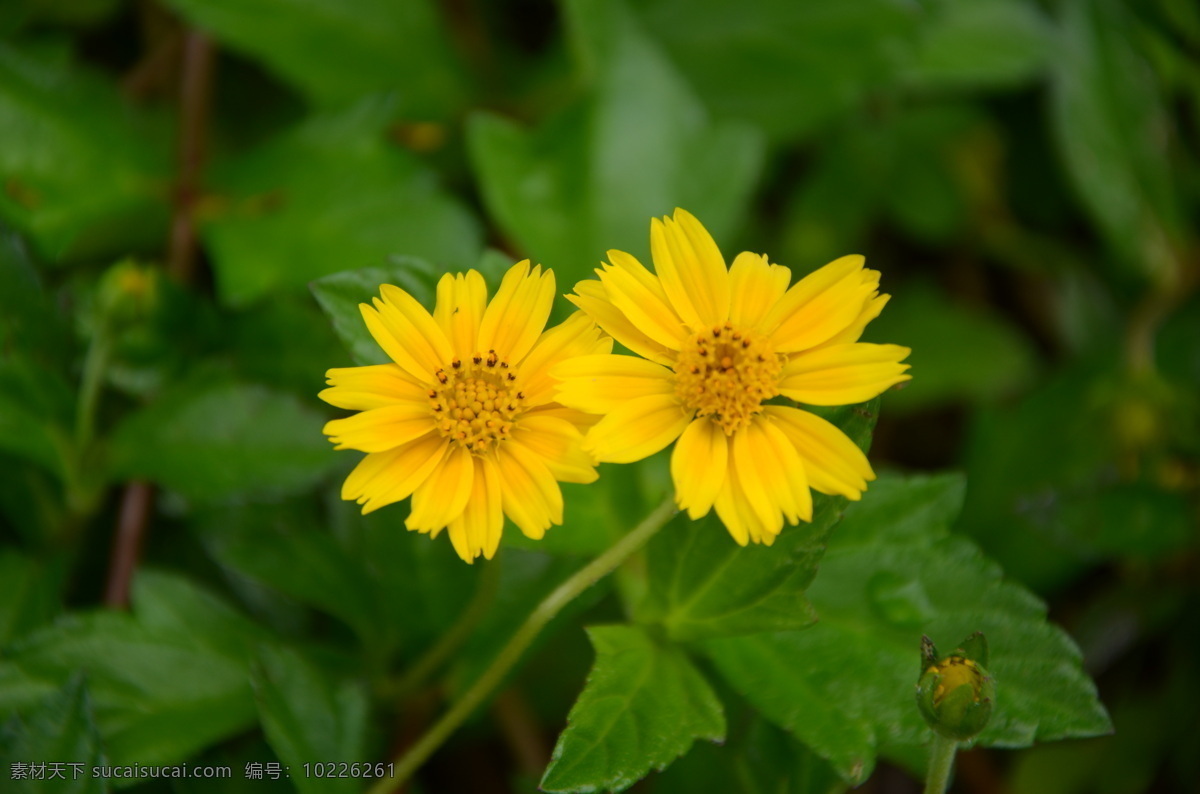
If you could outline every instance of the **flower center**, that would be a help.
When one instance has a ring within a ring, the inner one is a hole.
[[[761,411],[762,403],[778,394],[777,387],[782,364],[766,338],[736,329],[727,321],[723,326],[716,326],[685,341],[676,368],[676,394],[688,408],[694,410],[697,416],[710,416],[729,435],[749,424],[754,414]]]
[[[524,411],[525,395],[516,387],[517,377],[506,360],[501,360],[493,350],[484,355],[477,353],[466,363],[455,357],[448,369],[439,369],[435,375],[441,386],[429,391],[430,404],[437,420],[438,431],[445,437],[474,454],[482,455],[510,436],[515,419]]]

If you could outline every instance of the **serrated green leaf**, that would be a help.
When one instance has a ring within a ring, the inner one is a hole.
[[[476,115],[467,128],[471,161],[490,212],[531,258],[554,268],[564,290],[588,275],[610,247],[642,255],[648,251],[650,217],[671,213],[677,205],[691,210],[719,240],[728,235],[743,210],[764,158],[762,141],[752,128],[730,123],[712,124],[684,81],[622,3],[610,0],[573,0],[566,4],[567,18],[591,92],[587,98],[530,132],[496,116]]]
[[[5,791],[17,794],[103,794],[110,790],[107,779],[91,775],[93,766],[106,764],[105,754],[92,712],[92,707],[83,674],[72,676],[62,689],[10,718],[0,729],[0,764],[6,771]]]
[[[407,0],[398,3],[387,0],[171,0],[167,3],[198,26],[214,33],[224,44],[262,60],[273,71],[302,89],[314,102],[332,106],[360,98],[364,94],[393,90],[402,98],[404,114],[418,118],[445,118],[466,99],[462,76],[434,2],[427,0]]]
[[[819,576],[807,592],[821,620],[809,630],[709,641],[704,647],[726,679],[768,717],[789,730],[833,764],[847,781],[860,782],[872,771],[877,753],[898,753],[927,741],[930,735],[912,699],[922,633],[949,647],[977,629],[986,633],[998,695],[991,723],[977,740],[983,745],[1017,747],[1041,741],[1101,734],[1112,729],[1109,719],[1081,665],[1079,649],[1063,631],[1045,620],[1045,606],[1029,592],[1002,579],[1000,570],[970,542],[947,531],[961,504],[963,482],[958,476],[880,478],[860,503],[851,506],[829,545]]]
[[[297,771],[291,778],[302,794],[329,792],[356,792],[362,790],[361,781],[351,778],[318,778],[299,773],[306,763],[356,763],[363,760],[368,704],[367,696],[360,684],[350,681],[337,681],[304,657],[289,649],[263,647],[254,674],[254,688],[260,716],[267,739],[284,764]]]
[[[957,401],[981,402],[1009,396],[1028,384],[1034,374],[1036,360],[1032,342],[1002,317],[979,308],[958,305],[939,289],[928,283],[906,283],[890,301],[886,310],[868,329],[864,339],[905,345],[913,350],[908,360],[920,376],[888,396],[888,409],[911,410],[943,405]]]
[[[6,182],[0,194],[0,217],[27,233],[45,259],[57,261],[126,251],[161,239],[167,221],[166,184],[169,171],[165,128],[150,125],[126,108],[115,87],[99,77],[0,42],[0,129],[5,130],[5,144],[0,149],[0,170]]]
[[[1035,4],[1024,0],[947,0],[934,6],[922,27],[912,65],[906,71],[906,79],[922,88],[963,87],[983,88],[1015,86],[1038,75],[1048,63],[1053,45],[1053,28]]]
[[[133,613],[99,612],[71,615],[13,645],[0,665],[0,715],[26,708],[63,684],[80,670],[86,670],[97,722],[110,758],[115,765],[179,763],[205,746],[246,729],[256,721],[249,681],[249,661],[253,644],[263,639],[263,631],[206,591],[179,577],[143,571],[135,582],[132,603]]]
[[[387,140],[386,128],[398,110],[391,98],[369,99],[341,112],[318,116],[242,157],[216,166],[209,182],[221,197],[202,218],[202,234],[214,259],[219,291],[225,304],[242,304],[261,298],[276,289],[300,287],[317,278],[343,270],[382,266],[394,255],[408,255],[436,262],[439,266],[464,268],[474,263],[481,249],[479,226],[461,203],[441,189],[435,176],[412,155]]]
[[[391,284],[403,289],[432,311],[434,305],[436,284],[441,272],[426,260],[410,257],[395,257],[387,266],[335,273],[316,280],[310,286],[313,295],[331,321],[335,332],[358,365],[380,364],[390,361],[368,330],[359,308],[359,304],[371,305],[372,298],[380,296],[379,287],[384,284]]]
[[[690,748],[695,739],[724,740],[725,720],[721,704],[705,679],[678,647],[657,641],[640,628],[616,625],[589,628],[588,633],[598,655],[585,687],[568,716],[568,726],[560,736],[539,788],[547,792],[623,791],[653,769],[663,769]]]
[[[816,619],[804,592],[812,581],[832,527],[839,520],[847,500],[814,494],[814,521],[785,528],[773,546],[737,546],[715,514],[696,522],[681,516],[652,539],[646,550],[649,584],[646,600],[638,613],[641,620],[662,623],[671,637],[685,640],[804,628]],[[848,406],[829,418],[865,449],[880,405],[877,399],[859,406]]]
[[[1131,25],[1125,5],[1112,0],[1073,0],[1062,4],[1062,32],[1055,61],[1051,110],[1056,143],[1080,199],[1116,252],[1120,254],[1131,271],[1153,277],[1169,266],[1163,260],[1164,236],[1176,231],[1179,222],[1170,164],[1163,147],[1169,121],[1162,95],[1148,64],[1134,48],[1128,32]]]
[[[321,433],[322,417],[290,395],[251,385],[218,382],[178,388],[142,410],[129,415],[115,430],[111,444],[112,473],[118,477],[144,477],[196,500],[219,499],[241,494],[276,494],[305,488],[338,463]]]
[[[61,597],[60,589],[63,585],[65,566],[59,561],[48,562],[38,561],[9,549],[0,549],[0,648],[31,630],[49,622],[60,610]]]
[[[717,117],[750,120],[780,139],[807,134],[860,101],[871,89],[889,85],[911,47],[919,17],[916,6],[895,0],[841,0],[835,3],[807,3],[790,0],[751,0],[739,3],[735,14],[723,0],[655,0],[640,5],[646,26],[663,46]],[[714,48],[719,48],[720,57],[714,57]]]

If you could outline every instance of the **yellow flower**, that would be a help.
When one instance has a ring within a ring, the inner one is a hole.
[[[656,275],[627,253],[610,250],[597,280],[581,281],[567,297],[617,340],[642,358],[620,355],[589,355],[567,361],[555,368],[560,404],[605,416],[589,430],[584,446],[601,461],[632,462],[653,454],[678,439],[670,461],[677,502],[694,519],[714,508],[738,544],[772,543],[787,521],[812,520],[811,488],[857,500],[874,474],[863,453],[839,429],[811,412],[767,402],[778,395],[809,405],[843,405],[866,401],[905,379],[907,347],[858,343],[865,325],[878,315],[890,296],[878,294],[878,271],[864,269],[862,256],[844,256],[790,286],[791,271],[749,251],[739,255],[728,270],[719,248],[699,221],[679,208],[674,217],[651,221],[651,246]]]
[[[407,528],[436,536],[445,527],[458,554],[469,563],[481,554],[490,560],[499,545],[505,514],[529,537],[539,539],[550,525],[562,523],[563,501],[558,482],[594,482],[595,460],[581,448],[583,432],[593,419],[555,403],[550,368],[572,355],[608,353],[613,345],[582,312],[543,334],[555,292],[554,275],[524,261],[510,268],[490,305],[484,280],[477,271],[443,276],[437,286],[437,304],[432,316],[407,292],[386,284],[372,306],[359,305],[368,330],[394,363],[328,370],[329,385],[319,396],[331,405],[361,412],[329,423],[323,429],[339,449],[353,449],[368,453],[343,483],[342,497],[363,504],[364,514],[412,496]]]

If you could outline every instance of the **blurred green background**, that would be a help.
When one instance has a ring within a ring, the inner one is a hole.
[[[629,0],[5,0],[0,11],[0,711],[4,766],[48,753],[46,725],[75,725],[60,756],[208,763],[389,756],[440,708],[428,691],[391,715],[367,691],[438,638],[480,586],[495,587],[502,614],[484,625],[447,680],[460,688],[541,593],[633,520],[657,469],[603,470],[608,490],[567,492],[606,519],[583,533],[551,532],[549,553],[513,550],[491,585],[438,542],[402,533],[402,507],[364,520],[336,494],[353,456],[332,453],[319,428],[334,413],[315,399],[326,368],[370,360],[379,351],[342,348],[309,284],[341,271],[375,270],[321,282],[316,295],[331,313],[391,279],[427,300],[441,271],[478,266],[490,277],[524,256],[553,268],[563,293],[616,247],[648,259],[648,219],[684,206],[708,225],[728,259],[748,248],[803,274],[844,253],[864,253],[894,298],[866,338],[912,346],[913,381],[885,398],[871,456],[879,469],[963,471],[968,486],[955,527],[1037,595],[1079,644],[1117,728],[1114,736],[1015,751],[974,750],[961,757],[957,792],[1194,792],[1200,776],[1200,315],[1197,204],[1200,197],[1200,6],[1192,0]],[[581,631],[552,633],[497,705],[436,759],[424,783],[429,791],[528,791],[592,660]],[[704,744],[638,791],[780,791],[828,791],[826,770],[813,759],[771,761],[760,754],[786,740],[756,723],[719,748]],[[862,791],[917,791],[904,767],[882,763]],[[577,609],[604,620],[620,610],[603,589]],[[232,781],[220,791],[290,790],[286,781]],[[140,784],[138,792],[214,790],[189,782]],[[281,641],[246,666],[244,646],[267,636]],[[124,606],[134,558],[133,613],[98,606]]]

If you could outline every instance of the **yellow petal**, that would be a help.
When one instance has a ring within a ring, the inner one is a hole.
[[[375,299],[374,304],[385,327],[402,343],[412,356],[425,371],[431,373],[448,364],[453,357],[453,351],[445,334],[427,310],[414,298],[406,292],[392,285],[385,284],[380,287],[382,299]]]
[[[447,529],[453,545],[460,556],[469,563],[481,554],[487,559],[492,559],[500,541],[504,519],[502,508],[502,488],[496,464],[490,457],[475,457],[474,462],[474,474],[472,482],[472,492],[461,515],[449,523]]]
[[[640,330],[611,302],[605,288],[599,281],[585,280],[576,284],[574,289],[575,293],[564,296],[590,317],[607,333],[631,351],[648,359],[663,364],[672,365],[676,358],[675,351],[655,341]]]
[[[810,485],[821,493],[842,495],[851,500],[859,500],[869,481],[875,480],[875,476],[865,454],[838,428],[822,418],[806,411],[784,406],[768,406],[764,412],[794,446],[804,462]]]
[[[354,449],[366,452],[380,452],[392,449],[417,438],[436,428],[431,409],[427,403],[406,402],[365,411],[343,419],[332,420],[326,424],[323,431],[335,445],[335,449]]]
[[[754,423],[736,432],[731,439],[731,472],[741,489],[747,505],[765,534],[777,534],[782,530],[783,518],[780,505],[782,494],[773,486],[777,483],[763,478],[769,467],[763,457],[766,451],[766,446],[756,432]],[[761,542],[761,537],[755,538],[751,532],[751,538],[757,542]]]
[[[691,418],[691,413],[681,406],[674,395],[652,395],[631,400],[610,412],[588,432],[584,445],[599,461],[625,463],[642,459],[664,448],[680,435]]]
[[[869,400],[896,383],[908,380],[912,377],[904,372],[910,367],[899,362],[911,352],[906,346],[854,343],[826,347],[806,352],[793,358],[784,366],[779,387],[781,393],[796,401],[812,405],[849,405]]]
[[[549,416],[565,420],[583,432],[595,425],[602,418],[598,415],[581,411],[554,403],[548,403],[530,410],[524,416]]]
[[[554,477],[560,481],[579,483],[593,483],[598,477],[592,456],[583,450],[583,433],[574,425],[563,419],[543,414],[526,414],[517,421],[512,434],[512,441],[521,444],[536,454]]]
[[[694,520],[708,513],[727,475],[728,441],[722,429],[706,417],[691,422],[681,435],[672,453],[670,469],[676,492],[676,503]]]
[[[390,451],[367,455],[348,476],[342,488],[342,498],[363,504],[365,514],[408,497],[429,475],[432,470],[443,458],[450,443],[436,434],[432,433],[422,438]]]
[[[747,441],[757,478],[771,494],[790,524],[795,525],[800,520],[811,521],[813,508],[807,473],[807,466],[787,436],[771,422],[760,416],[747,429]],[[747,467],[747,477],[751,476]]]
[[[411,512],[404,525],[409,529],[425,533],[436,533],[462,514],[472,493],[475,468],[472,455],[462,447],[454,446],[424,482],[413,493]],[[464,560],[473,559],[456,547]]]
[[[485,311],[479,329],[478,350],[485,353],[494,349],[498,355],[514,364],[523,359],[543,331],[551,309],[555,287],[553,272],[542,272],[540,264],[530,270],[528,259],[511,267],[504,277],[497,293]]]
[[[538,457],[530,450],[517,443],[505,443],[498,448],[497,461],[502,487],[502,498],[503,510],[526,536],[532,539],[540,539],[551,525],[562,523],[563,500],[561,492],[554,478]]]
[[[859,314],[851,324],[843,331],[835,335],[818,347],[842,344],[848,344],[858,342],[868,323],[877,318],[889,301],[891,296],[887,294],[875,294],[868,297]]]
[[[611,301],[633,325],[656,342],[670,349],[677,350],[680,346],[680,340],[688,333],[682,321],[660,290],[651,290],[643,282],[622,268],[609,266],[597,270],[600,281]],[[623,262],[623,257],[613,257],[622,252],[610,251],[609,256]]]
[[[437,284],[437,300],[433,317],[451,343],[456,355],[467,357],[478,351],[476,347],[479,328],[487,303],[487,289],[483,278],[476,270],[470,270],[465,274],[444,274]]]
[[[757,329],[788,289],[792,272],[786,267],[769,263],[765,255],[743,252],[736,257],[730,269],[731,296],[730,321],[738,328]]]
[[[563,405],[596,414],[608,413],[633,400],[650,395],[666,395],[674,393],[674,375],[672,371],[656,363],[632,356],[616,355],[591,355],[571,358],[556,366],[552,374],[558,382],[555,399]]]
[[[752,538],[758,543],[763,534],[761,523],[750,506],[736,479],[731,472],[726,478],[714,501],[714,506],[719,517],[735,541],[742,546],[746,546]]]
[[[810,274],[789,289],[764,320],[763,329],[771,335],[776,351],[784,353],[800,351],[819,345],[850,326],[860,314],[865,301],[876,292],[879,283],[863,276],[877,271],[863,271],[863,256],[853,255],[840,258]]]
[[[556,382],[551,375],[552,369],[560,362],[578,356],[608,353],[612,348],[612,339],[603,335],[595,324],[585,313],[576,311],[561,324],[547,331],[541,335],[528,355],[518,366],[521,384],[527,406],[534,407],[553,401]]]
[[[395,363],[379,365],[329,369],[326,375],[330,387],[320,392],[318,396],[329,404],[349,410],[364,411],[387,406],[400,402],[418,403],[428,399],[428,387],[416,383]]]
[[[655,268],[667,295],[679,316],[695,331],[725,322],[728,318],[730,301],[729,288],[729,276],[724,259],[711,236],[698,220],[687,211],[677,208],[673,218],[651,219],[651,247]]]
[[[410,350],[405,340],[405,329],[394,330],[391,323],[386,322],[378,309],[365,303],[358,305],[364,322],[372,336],[388,356],[401,367],[410,376],[419,382],[429,384],[436,383],[435,372],[441,364],[431,369],[427,368]],[[397,313],[390,311],[389,316],[394,320]]]

